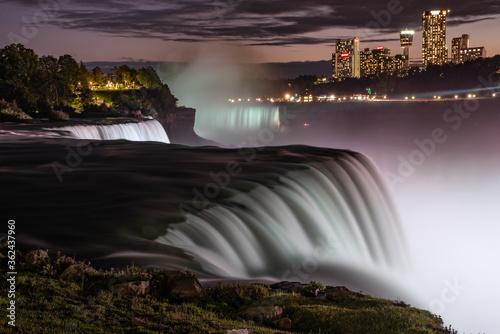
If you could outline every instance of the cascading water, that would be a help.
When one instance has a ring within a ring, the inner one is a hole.
[[[222,131],[230,133],[249,133],[257,131],[264,128],[274,130],[280,129],[280,121],[279,108],[275,106],[264,105],[260,106],[250,105],[238,105],[230,104],[224,106],[209,108],[204,108],[197,111],[195,127],[196,133],[205,138],[209,139],[214,138]]]
[[[104,124],[106,125],[96,124],[75,125],[46,129],[60,133],[68,132],[71,137],[78,139],[97,140],[118,140],[122,139],[132,141],[154,141],[166,143],[170,143],[169,139],[162,125],[157,120],[148,120],[148,121],[113,124]]]
[[[320,281],[326,284],[339,284],[390,298],[403,297],[410,301],[415,300],[400,292],[415,290],[401,288],[401,276],[408,283],[408,262],[397,220],[374,167],[361,155],[353,152],[300,146],[264,148],[251,160],[243,151],[208,147],[195,148],[149,143],[103,141],[89,151],[82,151],[76,141],[54,138],[41,141],[35,139],[0,143],[0,163],[3,167],[2,183],[5,187],[19,190],[8,197],[6,205],[23,224],[23,234],[18,237],[28,247],[41,247],[70,252],[104,265],[135,264],[145,266],[175,269],[188,268],[204,278],[268,278],[282,280]],[[71,159],[77,152],[84,152],[77,165]],[[205,197],[203,208],[196,202],[198,194]],[[56,176],[62,167],[64,171],[62,180]],[[50,229],[40,222],[50,222]]]
[[[182,249],[195,259],[205,270],[215,276],[249,278],[267,275],[279,277],[290,268],[314,254],[319,244],[323,244],[332,249],[322,265],[334,265],[338,263],[347,263],[352,267],[360,270],[370,268],[406,271],[408,262],[397,222],[388,199],[372,166],[361,155],[344,153],[335,159],[325,157],[313,163],[315,167],[302,164],[288,166],[289,170],[268,171],[268,177],[277,181],[267,186],[265,180],[246,181],[233,185],[224,199],[196,214],[188,214],[185,222],[171,225],[164,236],[157,238],[157,242]]]

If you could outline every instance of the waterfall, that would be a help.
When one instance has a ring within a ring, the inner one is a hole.
[[[267,176],[278,181],[271,184],[262,180],[246,180],[226,189],[230,195],[198,213],[188,214],[184,222],[169,226],[165,235],[157,238],[157,242],[184,250],[207,271],[216,276],[248,278],[271,274],[277,276],[318,252],[318,245],[323,245],[321,251],[328,254],[328,259],[323,259],[322,266],[343,263],[359,270],[371,268],[406,271],[408,263],[399,226],[388,197],[373,166],[361,154],[343,153],[340,158],[324,157],[316,161],[287,167],[288,171],[269,169]]]
[[[122,123],[101,125],[102,124],[75,125],[46,129],[60,133],[68,133],[70,137],[79,139],[96,140],[118,140],[123,139],[131,141],[152,141],[170,143],[169,139],[162,125],[157,120],[149,120],[147,121]]]
[[[195,129],[198,134],[206,138],[210,139],[221,133],[239,133],[243,132],[248,133],[254,132],[264,128],[274,130],[278,129],[280,125],[279,107],[275,106],[269,106],[265,105],[261,106],[237,105],[232,104],[211,109],[200,109],[197,113],[196,118]]]

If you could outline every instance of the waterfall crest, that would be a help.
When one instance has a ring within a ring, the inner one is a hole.
[[[55,128],[46,129],[60,133],[65,131],[71,137],[79,139],[96,140],[118,140],[122,139],[132,141],[153,141],[166,143],[170,143],[169,139],[162,125],[157,120],[150,120],[146,121],[111,124],[97,124],[73,125]]]
[[[196,214],[188,214],[184,222],[169,226],[165,235],[157,238],[157,242],[184,250],[208,272],[218,276],[251,278],[271,273],[276,276],[320,251],[329,257],[322,260],[323,264],[347,263],[357,268],[380,268],[405,270],[408,264],[399,226],[390,201],[373,166],[363,156],[353,153],[345,153],[338,157],[322,157],[311,163],[296,165],[287,172],[269,170],[269,177],[278,181],[271,185],[254,181],[239,182],[227,190],[231,195]]]

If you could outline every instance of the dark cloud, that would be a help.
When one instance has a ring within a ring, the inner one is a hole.
[[[172,1],[147,0],[139,2],[128,0],[93,0],[81,2],[74,0],[51,0],[59,4],[51,13],[51,24],[68,29],[93,31],[106,34],[140,38],[152,38],[171,41],[192,42],[216,40],[245,42],[250,45],[263,45],[330,44],[334,39],[344,36],[334,36],[336,28],[349,28],[364,41],[390,41],[398,39],[376,39],[379,33],[395,33],[404,28],[421,29],[421,14],[423,10],[440,9],[451,9],[449,24],[453,26],[489,19],[500,14],[500,0],[488,0],[479,2],[446,0],[437,1],[393,0],[374,0],[370,1],[352,0],[310,0],[306,1],[264,0],[249,1],[237,0],[194,0]],[[3,1],[39,8],[37,1],[27,0]],[[330,38],[313,38],[304,36],[322,32],[329,29]]]

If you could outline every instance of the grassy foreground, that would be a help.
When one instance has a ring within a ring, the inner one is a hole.
[[[123,269],[97,270],[91,267],[89,263],[80,262],[60,254],[48,259],[43,251],[25,253],[16,252],[15,315],[15,327],[8,325],[9,317],[1,316],[0,333],[226,333],[233,329],[246,329],[251,333],[454,333],[443,326],[441,318],[428,312],[411,307],[405,303],[385,300],[350,292],[346,294],[325,298],[322,285],[314,282],[301,286],[296,292],[279,292],[264,284],[234,283],[204,289],[202,297],[187,297],[176,294],[168,282],[173,272],[158,270],[147,270],[132,266]],[[291,328],[283,328],[262,316],[253,318],[244,312],[252,308],[261,309],[280,306],[283,312],[281,316],[291,320]],[[142,296],[133,296],[117,293],[114,285],[140,281],[148,282],[149,292]],[[2,268],[0,306],[4,315],[12,298],[8,297],[10,287],[7,272],[7,258],[2,258]]]

